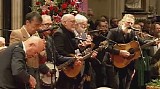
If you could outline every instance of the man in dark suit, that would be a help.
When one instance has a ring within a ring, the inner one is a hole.
[[[35,79],[32,75],[28,74],[26,64],[26,62],[28,58],[36,56],[39,53],[45,49],[45,41],[38,37],[34,36],[30,37],[30,38],[23,42],[16,43],[10,46],[3,51],[0,52],[0,56],[1,60],[0,65],[1,65],[0,70],[0,89],[24,89],[35,88],[36,84],[36,80]],[[46,73],[48,70],[47,68],[47,70]]]
[[[74,32],[75,28],[75,17],[73,15],[69,14],[64,14],[66,15],[63,15],[61,20],[62,24],[59,29],[55,32],[53,37],[55,44],[55,46],[59,54],[65,56],[69,56],[73,55],[74,57],[75,53],[75,49],[76,50],[78,46],[76,44]],[[62,72],[60,72],[59,81],[58,79],[57,85],[57,89],[79,89],[75,87],[77,84],[77,78],[71,78],[67,76]],[[77,60],[74,63],[74,64],[81,65],[81,61]],[[62,63],[66,61],[69,61],[67,60],[63,61],[61,61]],[[80,66],[75,66],[78,67]],[[58,61],[60,61],[59,59]]]

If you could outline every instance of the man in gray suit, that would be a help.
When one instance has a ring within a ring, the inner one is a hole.
[[[36,84],[36,81],[34,77],[27,72],[26,63],[27,59],[35,56],[39,53],[45,49],[45,41],[38,37],[34,36],[33,36],[31,37],[25,41],[19,42],[14,44],[10,46],[4,50],[0,52],[0,56],[1,60],[0,65],[1,65],[0,70],[0,89],[24,89],[35,88]]]

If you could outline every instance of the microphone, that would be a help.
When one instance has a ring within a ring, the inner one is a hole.
[[[132,29],[134,31],[140,31],[136,28],[132,27],[128,27],[128,29]]]
[[[58,28],[58,26],[52,26],[47,29],[39,30],[37,31],[40,33],[42,33],[48,31],[52,31]]]

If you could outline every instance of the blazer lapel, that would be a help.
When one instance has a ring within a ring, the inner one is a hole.
[[[29,36],[27,31],[22,27],[21,30],[21,34],[22,32],[23,38],[21,39],[26,40],[31,36]]]

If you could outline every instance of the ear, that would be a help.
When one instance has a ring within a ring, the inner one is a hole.
[[[66,25],[67,21],[63,21],[63,24]]]
[[[28,20],[26,20],[26,24],[30,23],[30,21]]]

